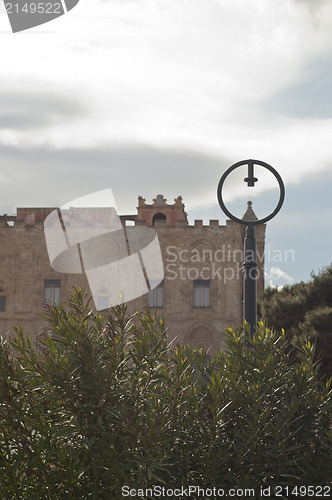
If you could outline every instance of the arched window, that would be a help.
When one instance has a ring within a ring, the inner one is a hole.
[[[163,213],[160,212],[156,213],[153,217],[153,226],[155,223],[155,221],[166,221],[166,217]]]

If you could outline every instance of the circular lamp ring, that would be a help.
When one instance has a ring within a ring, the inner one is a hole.
[[[241,224],[248,225],[256,225],[265,223],[273,218],[280,210],[284,201],[285,195],[285,189],[283,181],[279,173],[270,165],[262,161],[249,159],[240,161],[234,164],[225,171],[219,182],[217,190],[218,201],[221,208],[226,215],[232,220]],[[255,164],[263,167],[270,171],[276,178],[278,182],[280,190],[280,195],[278,203],[274,211],[262,219],[256,220],[254,221],[241,219],[233,215],[225,206],[222,196],[222,190],[224,182],[230,173],[237,168],[244,165],[248,165],[248,176],[244,180],[251,188],[259,180],[254,175],[254,166]]]

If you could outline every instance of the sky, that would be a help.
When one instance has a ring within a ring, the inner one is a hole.
[[[320,0],[81,0],[75,8],[62,17],[38,27],[13,34],[3,4],[0,8],[0,213],[15,214],[16,207],[59,206],[96,191],[111,188],[120,214],[135,214],[139,194],[149,203],[161,192],[170,203],[181,194],[191,223],[196,219],[219,219],[224,225],[226,218],[218,205],[216,190],[221,175],[231,164],[250,158],[261,160],[273,166],[282,176],[286,189],[285,202],[279,214],[266,225],[266,285],[280,286],[310,279],[311,272],[317,273],[331,263],[332,109],[332,2]],[[257,167],[258,183],[252,188],[247,188],[240,170],[228,178],[224,191],[227,207],[238,217],[245,212],[249,196],[257,216],[264,217],[273,210],[278,200],[278,184],[269,172]]]

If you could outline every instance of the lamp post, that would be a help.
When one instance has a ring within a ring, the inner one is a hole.
[[[277,171],[270,165],[262,161],[249,159],[250,160],[243,160],[234,164],[225,171],[220,180],[218,186],[217,193],[219,204],[224,213],[232,220],[238,223],[246,225],[246,232],[244,242],[244,261],[243,265],[244,283],[244,301],[243,308],[244,324],[247,323],[251,333],[255,332],[257,324],[257,292],[256,287],[257,273],[256,250],[256,244],[254,226],[258,224],[262,224],[272,219],[279,211],[284,201],[285,193],[285,188],[281,177]],[[267,216],[261,219],[253,220],[240,219],[232,214],[227,208],[223,200],[222,190],[225,181],[229,174],[243,165],[248,165],[248,174],[244,181],[248,187],[254,187],[258,179],[254,174],[254,165],[258,165],[267,169],[274,175],[278,182],[280,191],[279,201],[275,209]]]

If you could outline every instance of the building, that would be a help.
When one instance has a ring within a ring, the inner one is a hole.
[[[242,323],[243,278],[242,274],[244,226],[229,220],[222,226],[218,220],[210,220],[209,225],[203,225],[202,220],[195,220],[193,225],[189,225],[182,198],[178,197],[173,204],[168,204],[161,194],[148,205],[143,198],[139,196],[137,214],[120,216],[123,226],[152,226],[157,232],[163,258],[164,270],[164,280],[158,287],[128,303],[128,311],[142,310],[147,304],[159,310],[167,319],[169,337],[183,343],[190,343],[195,346],[206,345],[212,354],[223,347],[223,332],[228,326],[239,327]],[[26,334],[34,337],[45,330],[45,321],[41,318],[44,300],[57,303],[66,299],[74,287],[88,284],[84,274],[60,273],[51,268],[46,245],[44,231],[44,220],[55,208],[18,208],[16,216],[0,215],[0,334],[5,334],[14,326],[22,326]],[[258,295],[264,289],[264,251],[265,225],[255,225],[258,257],[258,274],[257,285]],[[257,219],[249,202],[244,220]]]

